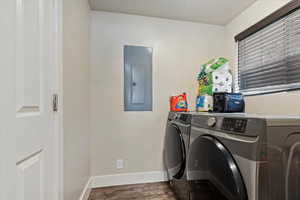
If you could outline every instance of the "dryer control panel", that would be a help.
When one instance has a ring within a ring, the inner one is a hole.
[[[228,131],[232,131],[242,133],[244,133],[246,129],[247,123],[247,119],[231,118],[224,118],[223,121],[221,129],[224,130]]]

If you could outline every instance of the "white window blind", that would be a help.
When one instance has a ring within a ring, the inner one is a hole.
[[[300,89],[300,10],[296,10],[296,11],[271,24],[255,33],[238,42],[238,90],[246,95],[258,94],[283,91],[296,89]]]

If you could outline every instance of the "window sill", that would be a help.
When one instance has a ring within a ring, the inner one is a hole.
[[[253,96],[264,95],[277,93],[288,92],[300,90],[300,83],[293,83],[295,84],[282,85],[276,86],[272,86],[260,88],[257,88],[245,90],[239,90],[239,92],[243,94],[243,95],[247,97],[248,96]]]

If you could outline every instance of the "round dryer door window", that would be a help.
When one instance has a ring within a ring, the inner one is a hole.
[[[238,167],[233,157],[224,145],[215,138],[207,135],[203,135],[195,139],[191,145],[189,154],[187,174],[189,180],[192,186],[191,199],[194,200],[198,200],[202,199],[202,196],[209,197],[209,199],[236,200],[247,200],[247,193],[245,185],[242,177]]]
[[[179,128],[175,125],[170,122],[169,122],[167,126],[166,134],[165,139],[164,153],[165,159],[165,164],[168,172],[169,178],[176,178],[178,179],[182,177],[184,173],[185,168],[186,156],[184,141]]]

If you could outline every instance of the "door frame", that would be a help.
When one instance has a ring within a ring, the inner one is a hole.
[[[54,83],[53,94],[57,94],[59,98],[58,103],[58,111],[54,113],[54,123],[55,153],[54,151],[55,157],[55,187],[57,192],[56,196],[56,200],[64,200],[64,161],[63,163],[64,157],[63,153],[64,147],[63,116],[63,1],[59,0],[54,0],[54,15],[55,17],[53,26],[55,30],[54,31],[54,50],[53,48],[55,59],[55,72]]]

